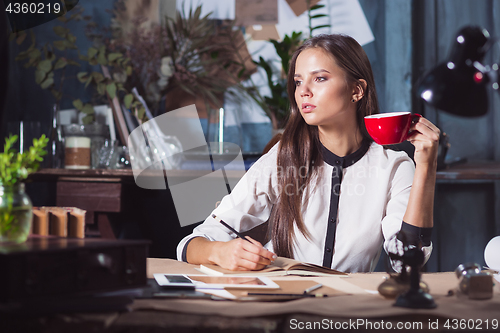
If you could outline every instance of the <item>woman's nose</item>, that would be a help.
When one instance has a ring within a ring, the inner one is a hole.
[[[309,96],[309,98],[312,94],[308,86],[309,85],[303,84],[298,88],[300,89],[299,92],[301,97]]]

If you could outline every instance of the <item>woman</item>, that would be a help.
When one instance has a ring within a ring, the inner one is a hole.
[[[363,116],[379,113],[373,75],[369,61],[362,47],[353,38],[342,35],[321,35],[307,40],[294,54],[291,61],[288,80],[288,89],[291,105],[291,114],[280,143],[276,145],[253,165],[231,193],[223,199],[213,213],[237,230],[243,232],[267,221],[273,209],[271,241],[264,246],[248,237],[251,242],[240,239],[210,217],[179,243],[178,258],[193,264],[212,263],[231,270],[258,270],[271,263],[277,255],[322,265],[347,272],[372,271],[377,263],[382,247],[393,252],[402,246],[395,236],[403,230],[407,241],[415,246],[422,245],[427,259],[432,249],[430,234],[433,224],[433,205],[439,130],[425,118],[420,118],[412,124],[409,140],[415,147],[414,164],[405,152],[394,152],[373,142],[365,130]]]

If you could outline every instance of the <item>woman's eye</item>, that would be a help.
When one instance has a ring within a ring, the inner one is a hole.
[[[315,79],[319,82],[325,81],[327,79],[324,77],[318,77]]]
[[[296,80],[295,83],[296,86],[299,86],[301,83],[301,81]]]

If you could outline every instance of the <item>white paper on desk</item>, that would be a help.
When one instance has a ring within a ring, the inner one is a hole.
[[[380,293],[376,290],[371,290],[365,289],[366,292],[374,295],[378,294]]]
[[[332,28],[325,28],[314,30],[315,35],[322,33],[343,33],[348,35],[357,40],[359,44],[364,45],[373,41],[374,37],[370,27],[358,0],[322,0],[317,4],[326,6],[318,10],[316,14],[330,14],[326,17],[314,19],[313,26],[317,26],[326,24],[330,24]],[[307,11],[297,17],[285,0],[278,0],[278,14],[279,22],[276,27],[282,39],[285,34],[290,35],[294,31],[303,31],[303,33],[308,34],[309,28]]]
[[[362,294],[367,295],[368,291],[354,284],[349,282],[349,275],[345,276],[337,276],[333,275],[326,277],[315,277],[301,276],[300,279],[303,280],[311,280],[324,285],[333,289],[350,294]],[[272,277],[272,280],[275,281],[297,279],[297,276],[282,276],[278,277]]]

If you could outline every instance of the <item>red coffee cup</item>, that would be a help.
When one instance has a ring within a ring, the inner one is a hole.
[[[384,113],[372,115],[364,117],[365,126],[369,134],[375,142],[381,145],[388,145],[401,143],[407,139],[412,121],[422,116],[419,114],[411,114],[411,112],[392,112],[388,113]]]

